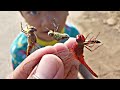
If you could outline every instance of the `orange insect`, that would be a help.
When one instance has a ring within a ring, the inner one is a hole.
[[[88,41],[86,40],[89,35],[89,33],[86,38],[82,34],[80,34],[76,36],[76,43],[73,45],[71,50],[72,50],[72,52],[74,53],[75,58],[81,62],[81,64],[83,64],[95,77],[98,77],[96,73],[86,63],[84,59],[83,50],[85,46],[87,49],[90,50],[91,52],[98,48],[98,47],[100,47],[102,44],[97,47],[95,49],[92,50],[90,48],[92,48],[95,44],[97,44],[97,43],[102,43],[100,41],[96,40],[96,39],[100,33],[95,38],[92,37],[90,40],[89,40]],[[91,47],[89,48],[89,47]]]
[[[37,37],[35,33],[33,32],[37,31],[35,27],[31,26],[28,26],[27,24],[27,29],[25,30],[23,29],[22,24],[21,22],[21,30],[28,38],[27,42],[28,40],[28,44],[26,54],[27,56],[31,54],[30,53],[33,47],[36,46],[37,46]]]

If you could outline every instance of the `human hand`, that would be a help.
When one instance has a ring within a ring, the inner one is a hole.
[[[71,38],[63,44],[61,43],[56,44],[53,46],[48,46],[37,50],[31,54],[16,68],[7,78],[10,79],[29,79],[33,78],[44,79],[76,79],[78,75],[79,66],[80,64],[78,60],[75,60],[75,59],[72,54],[69,50],[73,44],[75,42],[76,42],[75,38]]]

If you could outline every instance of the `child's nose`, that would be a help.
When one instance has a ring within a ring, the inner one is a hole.
[[[42,27],[47,27],[45,26],[50,27],[51,23],[51,21],[46,18],[44,20],[43,18],[41,25],[42,23]]]
[[[48,15],[47,17],[46,15],[42,21],[42,26],[46,26],[52,28],[54,28],[56,23],[55,18],[52,16]]]

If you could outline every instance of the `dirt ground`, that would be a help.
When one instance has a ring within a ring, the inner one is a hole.
[[[102,46],[97,49],[93,52],[88,51],[90,50],[85,49],[84,53],[85,59],[86,61],[93,70],[97,73],[99,77],[98,79],[119,79],[120,77],[120,36],[120,12],[118,11],[70,11],[70,14],[68,18],[68,21],[70,21],[79,29],[80,33],[84,35],[85,36],[90,33],[92,32],[92,33],[90,36],[90,37],[95,36],[100,32],[100,36],[99,34],[98,39],[99,40],[104,44]],[[0,78],[5,78],[12,70],[12,68],[10,60],[10,53],[9,51],[10,45],[14,39],[20,31],[20,25],[19,27],[20,21],[24,21],[23,20],[20,15],[17,11],[0,11],[0,25],[1,29],[0,36],[0,52],[1,50],[0,57]]]
[[[86,36],[87,34],[91,32],[93,33],[92,36],[94,36],[98,34],[100,31],[100,35],[98,36],[98,40],[99,40],[104,44],[92,53],[86,49],[84,53],[85,58],[86,62],[90,65],[93,70],[98,74],[100,80],[101,79],[119,79],[120,77],[120,12],[118,11],[82,11],[80,12],[71,12],[71,15],[69,19],[71,21],[76,25],[82,34]]]
[[[0,29],[1,27],[0,36],[0,52],[1,50],[0,55],[0,79],[2,79],[6,77],[11,71],[12,73],[12,67],[10,57],[10,46],[12,42],[17,35],[20,31],[20,21],[21,21],[23,20],[20,15],[17,11],[0,11]]]

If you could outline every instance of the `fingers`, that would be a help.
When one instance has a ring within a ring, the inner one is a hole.
[[[56,50],[57,51],[56,55],[63,60],[67,60],[65,59],[68,58],[69,52],[69,50],[67,46],[62,43],[58,43],[53,46]],[[64,63],[64,62],[63,61],[63,63]]]
[[[75,42],[76,42],[74,38],[70,38],[69,40],[64,43],[66,44],[63,44],[59,43],[53,46],[48,46],[44,48],[40,49],[37,50],[28,56],[14,71],[11,75],[10,77],[13,79],[24,79],[29,78],[33,75],[37,76],[42,79],[47,78],[45,79],[50,78],[48,79],[55,78],[73,78],[77,77],[78,68],[79,64],[78,66],[78,61],[73,59],[72,53],[69,52],[69,50],[74,43]]]
[[[75,42],[76,44],[76,38],[69,38],[64,44],[70,49]]]
[[[31,54],[17,67],[11,75],[12,75],[11,78],[16,79],[26,79],[29,75],[33,69],[40,61],[43,55],[44,56],[46,54],[52,54],[56,53],[56,49],[55,49],[51,46],[47,46],[47,47],[40,49],[36,50],[35,52]]]
[[[57,54],[55,55],[59,56],[59,59],[60,57],[63,62],[64,66],[64,78],[67,79],[76,79],[78,75],[79,64],[80,64],[78,60],[74,60],[76,59],[74,58],[72,52],[70,52],[67,46],[68,45],[70,48],[69,42],[72,46],[72,43],[74,43],[74,42],[70,42],[70,40],[67,42],[67,45],[60,43],[59,44],[55,44],[54,47],[56,48],[57,52]],[[73,39],[72,39],[73,41],[75,40]]]
[[[74,58],[74,56],[72,52],[71,51],[69,58],[70,56],[71,65],[70,66],[72,67],[69,67],[69,71],[67,71],[67,74],[65,76],[66,79],[77,79],[79,68],[80,62]],[[76,41],[76,38],[70,38],[64,43],[69,49],[70,51],[71,49],[74,43],[75,45]],[[68,66],[69,65],[66,65],[66,69]],[[72,58],[72,62],[71,60]],[[68,61],[69,61],[69,60],[68,59]],[[70,65],[70,62],[69,63]]]
[[[43,56],[40,63],[39,63],[35,72],[36,73],[34,73],[30,76],[27,78],[31,78],[33,76],[35,76],[40,79],[63,79],[64,73],[64,67],[62,62],[60,58],[59,58],[55,55],[51,54],[47,54]]]
[[[17,67],[11,75],[11,78],[16,79],[24,79],[28,78],[28,77],[37,64],[38,64],[43,56],[47,54],[56,54],[57,52],[61,52],[62,50],[68,52],[68,49],[64,46],[66,45],[62,45],[61,47],[56,46],[58,47],[54,46],[56,47],[50,46],[48,46],[44,48],[36,50],[35,52],[31,54]],[[60,54],[59,56],[61,56]]]
[[[67,79],[77,79],[78,75],[79,68],[79,64],[78,60],[73,60],[70,68],[68,72],[64,78]]]

